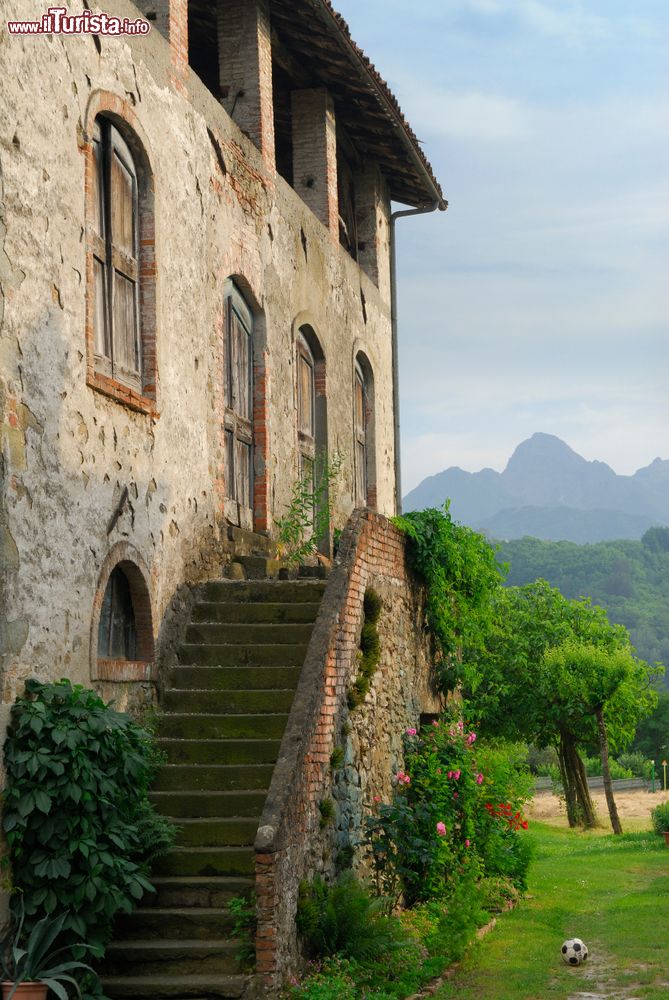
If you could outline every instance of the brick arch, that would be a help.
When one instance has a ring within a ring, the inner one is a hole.
[[[155,646],[152,603],[148,583],[150,573],[140,553],[128,542],[119,542],[112,547],[102,565],[98,578],[91,616],[90,647],[90,668],[92,680],[119,681],[151,681],[155,679]],[[128,580],[135,619],[137,646],[137,660],[98,659],[98,635],[102,605],[111,575],[114,569],[120,569]]]
[[[136,113],[128,103],[116,94],[98,90],[91,94],[86,108],[83,134],[80,147],[85,159],[86,273],[86,319],[85,330],[87,365],[87,385],[136,411],[158,416],[157,321],[154,182],[149,142]],[[94,123],[99,116],[108,120],[116,127],[129,148],[137,171],[137,188],[139,212],[138,252],[139,278],[138,306],[140,330],[142,386],[139,392],[96,368],[94,342],[95,290],[93,256],[93,207],[95,162],[93,145]]]

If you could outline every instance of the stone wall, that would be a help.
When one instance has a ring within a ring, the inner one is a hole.
[[[275,995],[287,974],[299,964],[295,919],[299,882],[319,872],[332,878],[343,849],[353,848],[356,864],[364,863],[359,843],[362,816],[372,812],[374,795],[390,798],[392,773],[402,764],[403,729],[417,725],[421,714],[438,711],[441,703],[433,688],[429,645],[424,628],[424,594],[406,565],[404,536],[383,516],[359,510],[353,514],[345,530],[312,637],[257,836],[256,845],[256,881],[258,904],[257,966],[269,995]],[[353,711],[347,708],[347,692],[357,674],[359,641],[363,618],[363,599],[367,587],[377,590],[384,603],[378,625],[382,655],[365,702]],[[336,805],[334,821],[323,824],[319,804],[330,798]],[[345,765],[334,773],[330,756],[337,745],[345,747]]]
[[[162,622],[181,586],[220,576],[233,544],[224,518],[225,471],[221,417],[225,281],[233,276],[253,313],[257,406],[255,484],[258,529],[271,532],[274,517],[284,513],[298,468],[295,386],[295,346],[300,326],[308,324],[318,338],[325,359],[328,447],[343,457],[334,522],[341,527],[354,507],[353,385],[355,352],[363,350],[374,372],[377,509],[394,512],[392,387],[387,238],[379,254],[378,288],[274,168],[273,158],[257,148],[188,66],[181,30],[188,8],[183,0],[159,6],[158,29],[145,36],[38,35],[10,36],[0,24],[0,497],[0,700],[10,703],[28,675],[87,683],[95,676],[93,623],[102,570],[115,546],[129,546],[145,566],[152,638],[160,650]],[[86,176],[90,171],[93,119],[98,108],[120,116],[140,137],[150,174],[155,267],[155,384],[145,388],[147,399],[134,398],[92,374],[85,330],[90,322],[90,262],[87,258]],[[3,19],[31,19],[37,15],[32,0],[6,0]],[[109,0],[106,12],[132,18],[139,12],[128,0]],[[129,687],[122,696],[129,705],[145,697]]]

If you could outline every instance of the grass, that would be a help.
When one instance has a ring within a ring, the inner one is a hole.
[[[651,832],[633,832],[617,838],[600,832],[579,833],[536,822],[531,829],[536,851],[530,874],[528,895],[516,910],[500,918],[494,931],[474,945],[451,979],[434,995],[439,1000],[567,1000],[584,994],[614,1000],[667,1000],[669,996],[669,971],[666,958],[669,946],[669,851],[663,841]],[[587,943],[591,955],[584,965],[573,970],[562,963],[559,950],[564,939],[577,936]]]

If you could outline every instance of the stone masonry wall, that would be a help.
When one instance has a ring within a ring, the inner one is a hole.
[[[378,510],[394,512],[392,386],[387,245],[377,287],[243,132],[185,62],[185,1],[170,0],[168,41],[158,29],[145,36],[38,35],[10,36],[3,21],[37,17],[33,0],[5,0],[0,28],[0,535],[0,701],[10,703],[28,675],[91,683],[92,624],[102,569],[114,547],[125,546],[144,564],[155,649],[159,650],[164,619],[181,587],[220,575],[230,545],[223,510],[225,464],[221,423],[225,281],[234,278],[254,316],[257,409],[255,487],[258,529],[272,532],[273,519],[285,511],[298,467],[294,346],[301,325],[308,324],[318,337],[325,360],[329,449],[343,456],[334,523],[342,527],[354,506],[353,374],[355,351],[363,349],[374,371]],[[114,109],[139,134],[150,170],[155,233],[155,398],[142,410],[91,385],[86,339],[86,173],[95,108]],[[135,19],[139,11],[127,0],[108,0],[106,12]],[[126,703],[142,702],[148,694],[138,688]]]
[[[421,713],[437,712],[441,704],[432,687],[429,645],[424,629],[423,591],[406,566],[404,536],[383,516],[359,510],[353,514],[345,530],[316,623],[256,840],[256,882],[258,905],[257,968],[269,995],[276,995],[286,975],[300,964],[295,922],[299,882],[319,872],[333,878],[341,849],[353,847],[357,865],[363,861],[359,843],[362,816],[372,812],[374,795],[390,797],[392,773],[402,764],[402,734],[405,728],[417,725]],[[349,712],[346,694],[356,676],[365,589],[372,587],[383,597],[383,607],[379,623],[381,658],[365,703]],[[322,825],[319,804],[330,797],[336,804],[335,821]],[[334,773],[330,761],[334,748],[345,745],[345,766]]]

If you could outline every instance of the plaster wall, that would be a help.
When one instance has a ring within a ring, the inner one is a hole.
[[[379,290],[241,131],[193,73],[175,86],[168,43],[157,30],[138,38],[77,35],[12,36],[0,25],[0,407],[1,432],[0,539],[0,651],[2,701],[11,701],[27,675],[90,683],[92,613],[100,571],[113,546],[123,542],[145,563],[156,640],[167,609],[182,585],[220,576],[227,543],[221,492],[223,462],[220,414],[224,282],[234,275],[255,315],[255,362],[264,369],[267,417],[265,454],[256,453],[256,476],[266,476],[268,523],[285,510],[298,469],[293,347],[300,324],[309,324],[319,339],[326,361],[329,449],[344,458],[337,489],[335,526],[342,526],[353,508],[353,353],[363,349],[374,372],[376,488],[379,512],[394,513],[391,355],[387,239],[380,251]],[[99,92],[120,99],[136,118],[153,175],[155,206],[157,388],[155,413],[138,413],[86,385],[86,261],[84,168],[91,109]],[[5,0],[2,20],[39,17],[31,0]],[[135,18],[138,9],[123,0],[109,0],[106,12]],[[115,521],[112,517],[127,487],[128,497]]]

